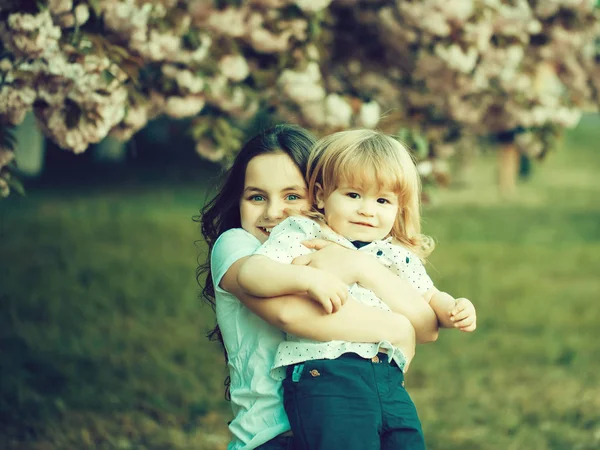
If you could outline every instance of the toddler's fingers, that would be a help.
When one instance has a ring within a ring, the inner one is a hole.
[[[456,301],[455,301],[454,305],[451,311],[452,311],[452,314],[454,314],[464,309],[464,307],[460,302]]]
[[[466,310],[467,310],[466,305],[464,305],[460,303],[457,302],[449,315],[454,316],[463,312]]]
[[[328,315],[335,311],[334,310],[334,306],[330,299],[321,297],[318,300],[321,304]]]
[[[460,310],[460,311],[454,314],[451,314],[451,320],[456,323],[470,316],[470,315],[469,311],[465,310]]]
[[[333,306],[333,312],[334,312],[338,311],[341,307],[342,302],[341,299],[340,293],[339,291],[335,291],[330,295],[330,300]]]
[[[454,323],[455,328],[458,328],[462,330],[466,328],[469,328],[476,324],[476,318],[474,317],[469,317],[457,322]]]
[[[347,286],[344,285],[342,289],[340,291],[339,296],[341,301],[341,305],[344,305],[346,302],[348,298],[348,294],[349,295]]]
[[[341,307],[342,302],[341,301],[340,297],[338,295],[334,295],[331,299],[331,302],[333,306],[333,312],[338,312]]]
[[[309,265],[311,261],[310,255],[302,255],[293,259],[292,262],[293,265]]]
[[[465,326],[471,324],[474,320],[474,318],[469,316],[461,319],[457,320],[454,321],[454,326],[456,327],[460,327]]]
[[[325,247],[331,244],[332,244],[332,242],[322,239],[311,239],[313,240],[302,241],[302,244],[306,247],[311,249],[320,250]]]
[[[476,323],[475,322],[471,324],[471,325],[463,327],[460,327],[459,330],[463,332],[471,332],[475,331],[476,327]]]

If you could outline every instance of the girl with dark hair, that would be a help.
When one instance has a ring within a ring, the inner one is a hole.
[[[240,151],[217,196],[204,207],[199,221],[210,252],[210,260],[199,267],[197,275],[207,274],[203,295],[215,308],[218,325],[210,335],[223,343],[230,375],[229,393],[234,417],[229,426],[233,436],[228,450],[269,450],[293,448],[289,422],[284,410],[281,382],[270,376],[277,348],[284,338],[284,332],[319,341],[342,340],[353,342],[396,342],[405,338],[408,321],[403,315],[370,307],[350,299],[344,304],[347,287],[338,277],[320,269],[305,267],[312,277],[318,277],[340,295],[321,304],[304,293],[270,298],[260,298],[249,295],[240,288],[237,279],[239,268],[268,237],[272,229],[291,214],[298,214],[310,210],[304,174],[309,153],[316,140],[311,134],[297,126],[279,125],[252,138]],[[419,302],[419,295],[404,283],[382,266],[382,275],[397,289],[398,295],[424,320],[415,329],[421,341],[435,340],[437,336],[437,320],[426,302]]]

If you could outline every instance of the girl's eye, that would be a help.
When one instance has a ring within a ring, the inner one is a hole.
[[[261,195],[253,195],[249,197],[249,200],[252,201],[259,202],[264,201],[264,197]]]
[[[295,194],[290,194],[286,196],[286,200],[289,201],[296,201],[301,199],[301,197],[299,195]]]
[[[383,198],[379,198],[377,201],[378,203],[383,204],[388,204],[391,202],[387,199]]]
[[[360,197],[358,193],[352,192],[351,192],[347,194],[347,196],[353,199],[358,199]]]

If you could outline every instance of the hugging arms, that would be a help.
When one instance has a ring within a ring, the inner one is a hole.
[[[221,287],[233,294],[253,312],[267,322],[288,333],[319,341],[340,340],[356,342],[378,342],[387,340],[393,343],[403,338],[402,328],[407,325],[406,318],[413,324],[418,342],[430,342],[436,340],[438,335],[438,324],[435,314],[427,302],[407,283],[396,276],[372,258],[356,251],[326,247],[301,260],[302,267],[297,265],[295,269],[306,268],[309,276],[319,274],[317,278],[328,278],[327,274],[343,284],[347,285],[357,282],[367,287],[372,286],[378,288],[376,294],[386,302],[392,303],[401,314],[393,314],[358,302],[351,297],[331,315],[322,304],[311,299],[305,288],[294,294],[267,296],[270,291],[265,290],[262,297],[251,295],[238,284],[240,269],[250,257],[245,257],[234,263],[222,279]],[[278,264],[269,260],[267,266],[273,263],[270,269],[263,266],[262,273],[273,279],[278,276],[277,270],[281,268]],[[313,265],[317,264],[319,268],[310,267],[311,257]]]

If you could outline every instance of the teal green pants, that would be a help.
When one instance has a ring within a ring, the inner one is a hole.
[[[414,404],[404,387],[404,375],[395,363],[389,364],[387,355],[382,353],[372,359],[365,359],[353,353],[347,353],[334,360],[313,360],[287,367],[287,376],[283,383],[284,391],[284,403],[293,431],[296,450],[424,450],[425,446],[421,425]]]

